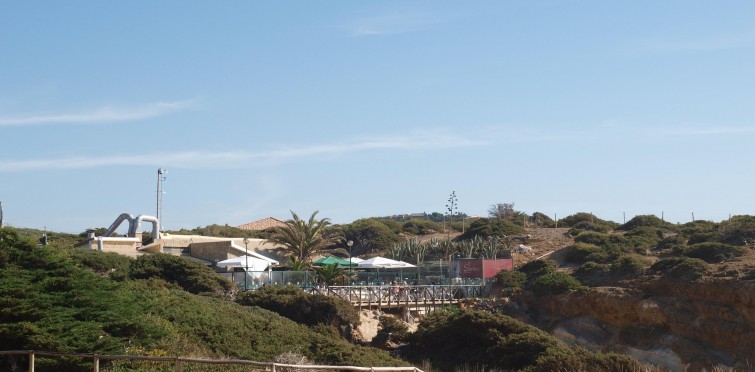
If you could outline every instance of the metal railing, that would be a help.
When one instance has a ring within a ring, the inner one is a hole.
[[[376,372],[397,372],[401,371],[414,372],[424,372],[416,367],[368,367],[346,366],[312,365],[298,365],[234,359],[205,359],[199,358],[165,357],[130,355],[105,355],[78,353],[68,353],[26,350],[10,350],[8,351],[0,351],[0,355],[19,355],[28,357],[28,372],[34,372],[36,364],[35,360],[37,356],[44,357],[69,357],[91,359],[93,364],[93,371],[100,372],[100,361],[126,360],[131,361],[154,361],[172,364],[175,372],[180,372],[185,363],[221,365],[237,365],[259,367],[256,369],[273,372],[284,370],[300,369],[307,370],[322,370]]]
[[[370,286],[334,286],[305,289],[310,294],[321,294],[340,298],[348,301],[360,308],[365,307],[371,308],[375,306],[380,307],[411,307],[432,306],[456,303],[463,299],[481,297],[482,287],[477,285],[425,285],[409,286],[374,285]]]

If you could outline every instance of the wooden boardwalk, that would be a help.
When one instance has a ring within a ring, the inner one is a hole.
[[[358,309],[399,309],[406,308],[412,310],[418,310],[422,309],[429,310],[436,307],[452,305],[457,303],[464,299],[480,297],[482,287],[475,285],[428,285],[406,286],[372,285],[370,286],[332,286],[324,288],[311,288],[307,290],[311,293],[316,293],[341,298],[350,302]]]

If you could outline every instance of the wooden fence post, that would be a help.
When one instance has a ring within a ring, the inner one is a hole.
[[[93,371],[95,372],[99,372],[100,368],[99,367],[99,358],[97,354],[93,354]]]
[[[29,372],[34,372],[35,370],[35,356],[34,351],[30,351],[29,354],[29,363],[28,368]]]

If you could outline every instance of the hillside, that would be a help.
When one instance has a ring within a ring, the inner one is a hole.
[[[118,354],[179,355],[189,357],[223,357],[268,361],[285,352],[297,352],[318,363],[342,365],[407,365],[403,361],[393,358],[384,351],[355,345],[326,333],[320,333],[261,308],[245,307],[223,298],[222,291],[203,295],[189,293],[170,277],[142,279],[127,278],[123,272],[128,267],[139,276],[153,271],[157,262],[147,262],[137,265],[130,259],[114,255],[98,255],[96,265],[70,256],[66,252],[43,247],[19,237],[13,229],[5,228],[0,233],[0,350],[34,349],[50,351]],[[87,370],[92,367],[77,361],[50,361],[40,360],[38,370]],[[211,283],[216,275],[201,265],[191,266],[193,262],[174,257],[188,265],[187,275],[208,275],[210,288],[223,288]],[[18,359],[0,358],[0,369],[7,370],[20,365]],[[102,274],[95,273],[90,267],[99,265],[104,270]],[[207,270],[205,274],[191,270]]]

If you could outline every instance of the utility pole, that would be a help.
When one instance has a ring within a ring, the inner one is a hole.
[[[0,228],[1,230],[4,226],[3,217],[2,202],[0,202]]]
[[[162,229],[161,215],[162,205],[162,182],[167,178],[163,174],[167,173],[167,169],[159,168],[157,172],[157,188],[156,217],[158,224],[159,228]],[[153,237],[153,239],[157,239],[157,237]]]

